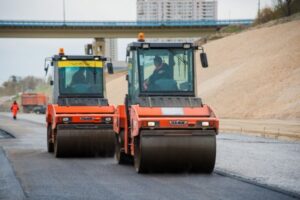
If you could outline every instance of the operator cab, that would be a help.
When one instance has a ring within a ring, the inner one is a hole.
[[[101,105],[105,106],[109,104],[106,98],[105,100],[104,74],[104,70],[103,70],[106,57],[89,55],[81,56],[65,55],[61,51],[60,54],[54,56],[50,59],[51,63],[54,67],[54,81],[51,82],[54,86],[53,95],[53,103],[61,105]],[[45,68],[47,73],[48,68]],[[110,68],[109,72],[112,72]],[[113,67],[110,65],[111,69]]]
[[[127,100],[129,105],[136,104],[140,104],[140,106],[161,106],[168,107],[199,106],[201,103],[201,99],[196,97],[196,81],[195,58],[195,53],[198,49],[202,50],[201,57],[201,62],[203,67],[208,67],[206,56],[202,47],[195,46],[191,43],[157,43],[133,42],[127,46],[128,66],[129,66],[128,75],[128,88],[129,88]]]

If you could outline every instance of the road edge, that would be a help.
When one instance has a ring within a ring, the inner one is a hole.
[[[242,182],[246,183],[260,187],[276,192],[289,196],[295,198],[300,199],[300,193],[295,192],[297,191],[288,190],[284,188],[277,187],[276,185],[271,185],[266,183],[258,182],[253,181],[251,178],[249,178],[241,176],[231,173],[230,172],[226,170],[222,170],[221,168],[216,168],[214,171],[214,173],[219,175],[222,176],[232,178]]]
[[[18,120],[25,121],[31,123],[39,125],[46,125],[46,121],[44,122],[39,122],[34,120],[26,119],[21,117],[21,118],[16,119]],[[2,117],[9,118],[11,117],[4,115],[0,113],[1,118]]]
[[[16,176],[16,175],[6,154],[5,151],[1,145],[0,147],[0,167],[1,165],[0,172],[0,199],[17,200],[26,199],[26,196],[21,184]]]

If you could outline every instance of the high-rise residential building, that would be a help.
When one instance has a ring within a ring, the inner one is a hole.
[[[181,20],[217,20],[217,0],[137,0],[137,21],[171,21],[176,20],[174,21]]]
[[[217,0],[137,0],[137,21],[183,21],[204,20],[217,20]],[[151,39],[151,41],[161,42],[165,41],[182,42],[193,42],[199,38],[180,38],[175,39]]]

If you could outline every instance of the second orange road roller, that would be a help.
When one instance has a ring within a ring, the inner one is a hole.
[[[45,60],[54,67],[53,74],[54,80],[50,81],[53,86],[53,100],[51,104],[48,104],[46,113],[47,131],[47,138],[48,152],[54,152],[56,157],[85,156],[114,156],[114,151],[115,141],[113,129],[113,118],[115,110],[114,106],[110,105],[105,97],[105,92],[104,67],[106,63],[109,73],[113,73],[112,64],[106,62],[107,58],[101,56],[85,55],[81,56],[73,55],[65,55],[62,48],[59,54]],[[46,73],[50,65],[45,65]]]
[[[185,171],[196,172],[211,173],[214,169],[216,154],[216,137],[219,127],[219,121],[211,107],[202,103],[201,98],[197,97],[196,71],[199,70],[196,65],[198,59],[204,68],[208,67],[207,58],[202,47],[194,45],[191,43],[147,43],[141,38],[139,42],[134,42],[128,45],[127,49],[128,71],[127,79],[128,81],[128,93],[125,98],[125,104],[117,106],[114,122],[114,129],[116,136],[116,158],[119,164],[124,163],[132,159],[136,170],[139,173],[154,171],[187,170]]]

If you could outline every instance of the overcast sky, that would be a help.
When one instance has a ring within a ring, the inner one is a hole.
[[[32,75],[43,77],[44,73],[43,68],[44,58],[51,56],[57,52],[58,48],[64,47],[67,54],[83,54],[84,45],[91,42],[92,39],[18,39],[9,38],[11,39],[0,38],[0,84],[7,79],[11,75],[23,76]],[[113,20],[136,20],[136,0],[65,0],[66,8],[66,20],[94,20],[98,21]],[[0,0],[0,20],[63,20],[63,11],[62,0]],[[218,0],[218,19],[241,19],[256,18],[258,0]],[[134,39],[118,39],[119,44],[118,53],[120,59],[124,59],[125,53],[125,48],[127,43]],[[261,7],[271,6],[274,0],[261,0]]]

